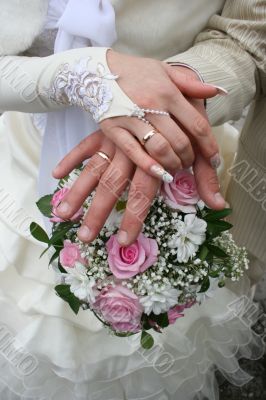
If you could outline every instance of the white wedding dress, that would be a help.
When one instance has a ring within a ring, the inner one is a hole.
[[[41,217],[34,203],[38,198],[37,190],[38,170],[43,132],[45,128],[46,116],[7,112],[0,119],[0,284],[0,400],[7,400],[149,400],[167,400],[218,399],[218,392],[215,380],[215,369],[219,370],[237,386],[248,382],[251,377],[239,368],[238,359],[242,356],[255,359],[263,354],[262,341],[251,331],[251,326],[257,315],[250,299],[249,281],[246,277],[240,282],[214,292],[212,297],[201,306],[197,305],[186,311],[185,318],[179,319],[176,324],[167,328],[163,334],[154,334],[156,345],[152,351],[141,351],[138,337],[118,338],[110,335],[90,311],[82,311],[76,316],[54,292],[54,276],[52,268],[48,268],[48,258],[38,259],[43,249],[30,235],[28,225],[33,220],[43,225]],[[56,32],[47,29],[31,49],[32,53],[42,56],[51,53]],[[51,1],[47,18],[48,25],[66,1]],[[217,135],[230,138],[231,144],[237,142],[236,134],[227,127],[217,128]],[[234,151],[227,151],[224,159],[227,163],[232,161]],[[196,32],[192,31],[191,40]]]

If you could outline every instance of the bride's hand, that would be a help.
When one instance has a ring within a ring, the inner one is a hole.
[[[136,168],[132,162],[104,136],[102,132],[98,131],[86,138],[67,155],[58,165],[54,172],[54,177],[58,179],[62,178],[72,171],[79,164],[89,158],[90,159],[80,176],[74,184],[70,191],[58,208],[58,215],[65,219],[70,219],[81,206],[89,194],[97,187],[95,196],[82,224],[78,236],[83,242],[90,242],[95,239],[125,188],[130,184],[129,197],[126,210],[119,231],[119,240],[121,245],[128,245],[134,242],[141,230],[144,221],[160,185],[160,181],[152,177],[139,168]],[[194,166],[194,172],[198,190],[201,197],[210,208],[221,209],[226,204],[219,194],[219,185],[216,172],[198,152]],[[112,161],[109,162],[99,156],[98,151],[106,152]]]
[[[210,126],[206,120],[189,102],[185,97],[202,98],[212,97],[219,93],[219,89],[210,85],[202,84],[194,73],[190,74],[183,68],[172,67],[161,61],[130,56],[118,53],[111,50],[107,54],[108,65],[113,73],[119,76],[117,83],[123,90],[140,108],[161,110],[169,113],[175,118],[176,122],[169,116],[147,113],[146,118],[159,133],[152,136],[143,147],[136,139],[142,141],[146,134],[152,130],[151,126],[136,118],[122,117],[110,118],[103,121],[100,126],[105,135],[114,143],[137,165],[147,173],[156,176],[154,168],[154,159],[169,171],[190,167],[193,163],[195,157],[191,141],[197,144],[199,150],[211,165],[215,166],[219,163],[218,148],[216,141],[211,132]],[[189,136],[184,132],[189,132]]]

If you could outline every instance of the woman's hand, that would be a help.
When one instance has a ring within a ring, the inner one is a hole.
[[[172,67],[162,62],[150,59],[128,56],[110,50],[107,54],[108,64],[112,72],[119,76],[117,83],[123,90],[140,108],[161,110],[169,113],[174,117],[175,121],[170,116],[147,113],[145,118],[151,123],[152,127],[135,118],[121,117],[107,119],[101,122],[100,126],[105,135],[114,143],[137,165],[147,173],[156,176],[155,160],[168,171],[190,167],[193,163],[195,157],[191,141],[195,143],[202,154],[212,166],[217,166],[219,162],[218,147],[216,141],[211,132],[211,128],[207,121],[189,102],[185,96],[196,98],[205,98],[214,96],[220,92],[219,88],[201,83],[196,75],[188,74],[185,68]],[[152,136],[143,147],[135,138],[142,142],[145,135],[152,130],[153,126],[158,133]],[[189,138],[186,132],[191,133]]]

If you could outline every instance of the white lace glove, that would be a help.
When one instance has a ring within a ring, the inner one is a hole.
[[[138,116],[141,111],[120,88],[116,81],[118,77],[113,75],[109,69],[106,58],[107,48],[83,48],[68,51],[47,57],[41,58],[35,58],[8,56],[0,58],[0,110],[4,111],[11,110],[26,112],[43,112],[54,111],[66,106],[78,106],[91,113],[96,123],[108,118],[120,116]]]

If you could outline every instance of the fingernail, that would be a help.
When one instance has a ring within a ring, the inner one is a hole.
[[[217,89],[218,93],[219,94],[223,96],[227,96],[229,92],[225,89],[219,86],[211,84],[206,84],[204,85],[209,86]]]
[[[221,159],[219,153],[216,153],[210,160],[211,166],[215,169],[216,169],[220,166],[221,162]]]
[[[172,175],[170,174],[165,170],[161,167],[156,165],[153,165],[150,170],[151,170],[151,172],[155,174],[161,179],[165,182],[167,183],[171,183],[173,180],[174,179]]]
[[[118,237],[117,238],[120,245],[126,245],[128,242],[128,236],[127,232],[122,230],[123,231],[119,231],[118,233]]]
[[[87,226],[83,225],[79,230],[78,232],[78,236],[82,241],[85,240],[83,241],[88,241],[90,240],[92,236],[91,231]]]
[[[219,193],[217,193],[214,195],[215,201],[218,205],[219,202],[222,206],[223,203],[223,205],[225,204],[225,200],[221,194],[222,193],[217,192]]]
[[[57,208],[57,209],[59,212],[60,213],[66,214],[70,212],[70,205],[66,202],[62,202]]]

